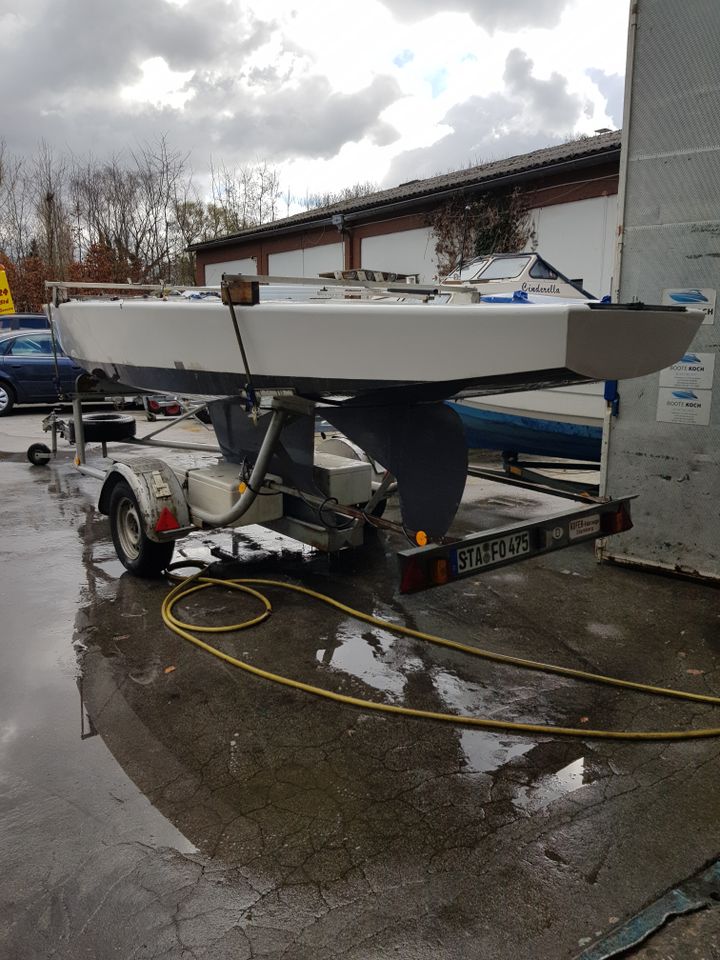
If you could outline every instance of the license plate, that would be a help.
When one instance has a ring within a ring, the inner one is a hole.
[[[453,564],[455,574],[459,576],[507,560],[526,555],[530,552],[529,531],[523,531],[518,533],[499,537],[456,549]]]

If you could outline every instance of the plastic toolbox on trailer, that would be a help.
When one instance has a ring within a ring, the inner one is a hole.
[[[238,466],[228,463],[217,464],[188,470],[175,470],[176,474],[181,483],[186,486],[187,498],[191,513],[194,508],[213,513],[219,513],[230,510],[240,497],[241,493]],[[272,492],[268,490],[257,498],[235,526],[266,523],[280,518],[283,514],[283,495],[279,492]]]

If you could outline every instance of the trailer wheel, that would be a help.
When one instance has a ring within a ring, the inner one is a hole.
[[[121,441],[135,436],[136,428],[136,421],[131,415],[114,413],[83,414],[82,419],[85,441],[90,442],[98,442]]]
[[[43,466],[48,464],[52,456],[51,451],[45,444],[39,443],[34,443],[27,449],[27,457],[30,463],[34,466]]]
[[[129,571],[138,577],[149,578],[158,578],[171,562],[174,549],[174,541],[169,541],[160,543],[149,539],[145,533],[140,509],[136,498],[130,486],[124,481],[119,481],[113,489],[110,500],[109,513],[112,538],[118,558]]]

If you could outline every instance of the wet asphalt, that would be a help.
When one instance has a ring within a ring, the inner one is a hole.
[[[134,580],[116,560],[106,519],[95,512],[98,482],[78,475],[66,454],[49,468],[31,468],[18,453],[0,456],[0,527],[2,531],[0,719],[0,958],[170,958],[300,960],[391,958],[483,958],[489,960],[569,958],[720,854],[720,740],[673,743],[628,743],[519,736],[362,712],[255,679],[192,647],[163,627],[159,608],[169,584]],[[394,552],[403,544],[372,534],[361,551],[331,559],[258,527],[242,533],[196,534],[183,543],[184,555],[206,559],[223,550],[228,575],[290,579],[387,619],[504,652],[696,691],[720,693],[720,595],[715,588],[597,563],[586,544],[408,598],[398,595]],[[272,590],[273,616],[268,623],[223,641],[224,648],[257,665],[355,696],[510,720],[625,729],[716,725],[719,711],[502,667],[379,630],[295,595]],[[543,512],[536,496],[472,480],[462,518],[467,530]],[[633,957],[718,957],[718,911],[707,910],[675,936],[671,927]],[[201,594],[182,607],[189,619],[213,623],[240,619],[252,609],[241,598]]]

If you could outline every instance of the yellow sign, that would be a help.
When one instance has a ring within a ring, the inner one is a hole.
[[[7,276],[4,268],[0,263],[0,315],[7,314],[13,314],[15,310]]]

